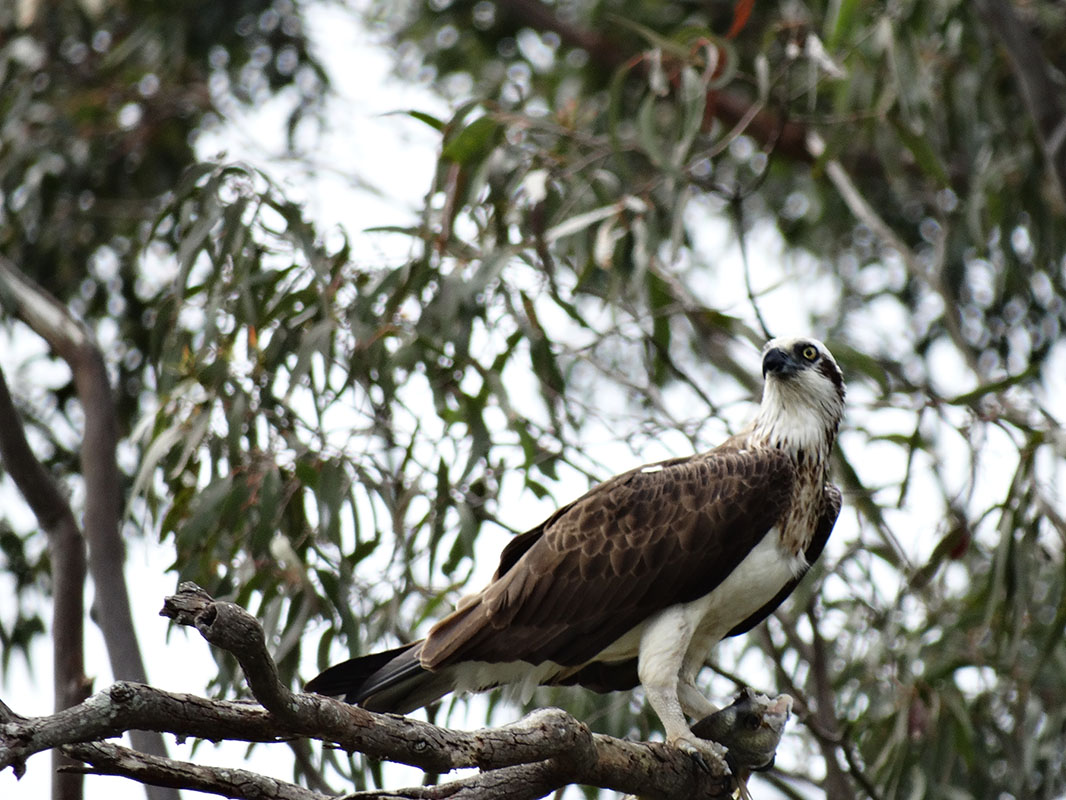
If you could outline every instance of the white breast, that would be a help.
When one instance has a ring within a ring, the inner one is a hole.
[[[635,657],[641,652],[676,652],[678,648],[702,661],[713,646],[735,626],[763,607],[790,581],[804,572],[808,566],[802,556],[792,556],[780,547],[777,527],[768,532],[737,567],[709,594],[690,602],[664,609],[637,626],[600,654],[598,660],[616,661]]]
[[[595,660],[622,661],[651,653],[655,661],[662,660],[662,672],[675,674],[682,660],[690,670],[699,668],[714,645],[731,629],[769,602],[785,584],[803,573],[807,566],[803,558],[790,555],[780,548],[778,529],[772,528],[724,581],[709,594],[690,602],[673,606],[655,614],[636,626],[599,654]],[[573,670],[551,662],[533,665],[523,662],[497,663],[467,662],[456,667],[457,690],[475,691],[502,684],[511,684],[524,702],[537,685]],[[644,667],[656,672],[655,664]]]
[[[704,636],[709,637],[708,649],[738,624],[763,607],[789,582],[802,574],[808,566],[802,554],[795,556],[785,551],[780,545],[780,537],[776,527],[767,533],[730,575],[708,595],[686,604],[686,616],[696,623],[697,637]]]

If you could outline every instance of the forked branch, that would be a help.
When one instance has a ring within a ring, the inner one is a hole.
[[[323,696],[291,692],[281,682],[258,621],[237,605],[214,600],[195,584],[184,583],[160,613],[197,630],[212,644],[237,657],[257,703],[215,700],[164,691],[141,684],[120,682],[74,707],[46,717],[21,718],[0,704],[0,768],[19,768],[32,754],[57,747],[87,765],[84,771],[126,776],[148,784],[194,789],[230,797],[271,797],[316,800],[330,796],[248,771],[211,768],[145,754],[100,741],[133,729],[167,732],[183,737],[250,742],[279,742],[298,737],[314,738],[341,749],[418,767],[429,773],[444,773],[457,768],[478,768],[480,772],[438,785],[348,796],[407,798],[539,798],[569,784],[593,785],[646,797],[728,798],[733,793],[731,776],[704,771],[689,756],[663,744],[630,742],[592,733],[581,723],[560,709],[542,709],[509,726],[467,732],[455,731],[401,716],[378,714]]]

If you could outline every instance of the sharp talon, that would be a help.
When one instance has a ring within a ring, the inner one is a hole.
[[[698,744],[684,739],[679,739],[673,743],[675,747],[692,757],[700,769],[710,774],[732,774],[732,771],[726,762],[725,751],[719,744],[711,742],[702,742]]]
[[[752,770],[757,771],[768,771],[774,767],[776,755],[775,753],[765,764],[759,766],[751,767]]]
[[[711,766],[707,761],[707,757],[694,748],[689,747],[685,747],[682,745],[677,748],[683,753],[688,753],[689,755],[700,769],[710,773],[711,770]]]

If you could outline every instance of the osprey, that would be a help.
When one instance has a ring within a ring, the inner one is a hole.
[[[840,510],[841,492],[826,481],[830,454],[844,409],[845,385],[837,363],[822,342],[806,337],[770,340],[762,352],[764,391],[758,414],[748,427],[708,452],[639,467],[600,484],[506,545],[491,583],[431,628],[425,639],[332,666],[307,684],[307,690],[343,698],[373,711],[407,713],[456,690],[477,691],[507,684],[576,684],[600,691],[631,689],[639,683],[664,727],[667,741],[700,758],[706,753],[720,763],[719,749],[692,733],[685,716],[700,720],[718,710],[697,688],[696,677],[717,641],[751,630],[782,602],[821,553]]]

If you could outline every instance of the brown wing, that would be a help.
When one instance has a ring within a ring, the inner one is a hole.
[[[774,449],[749,451],[721,447],[715,451],[633,470],[607,481],[553,515],[540,526],[516,538],[504,551],[495,579],[474,600],[433,627],[423,647],[421,663],[430,670],[467,660],[498,662],[521,660],[531,663],[550,661],[572,667],[586,662],[657,610],[710,593],[739,563],[786,511],[795,475],[789,457]]]

